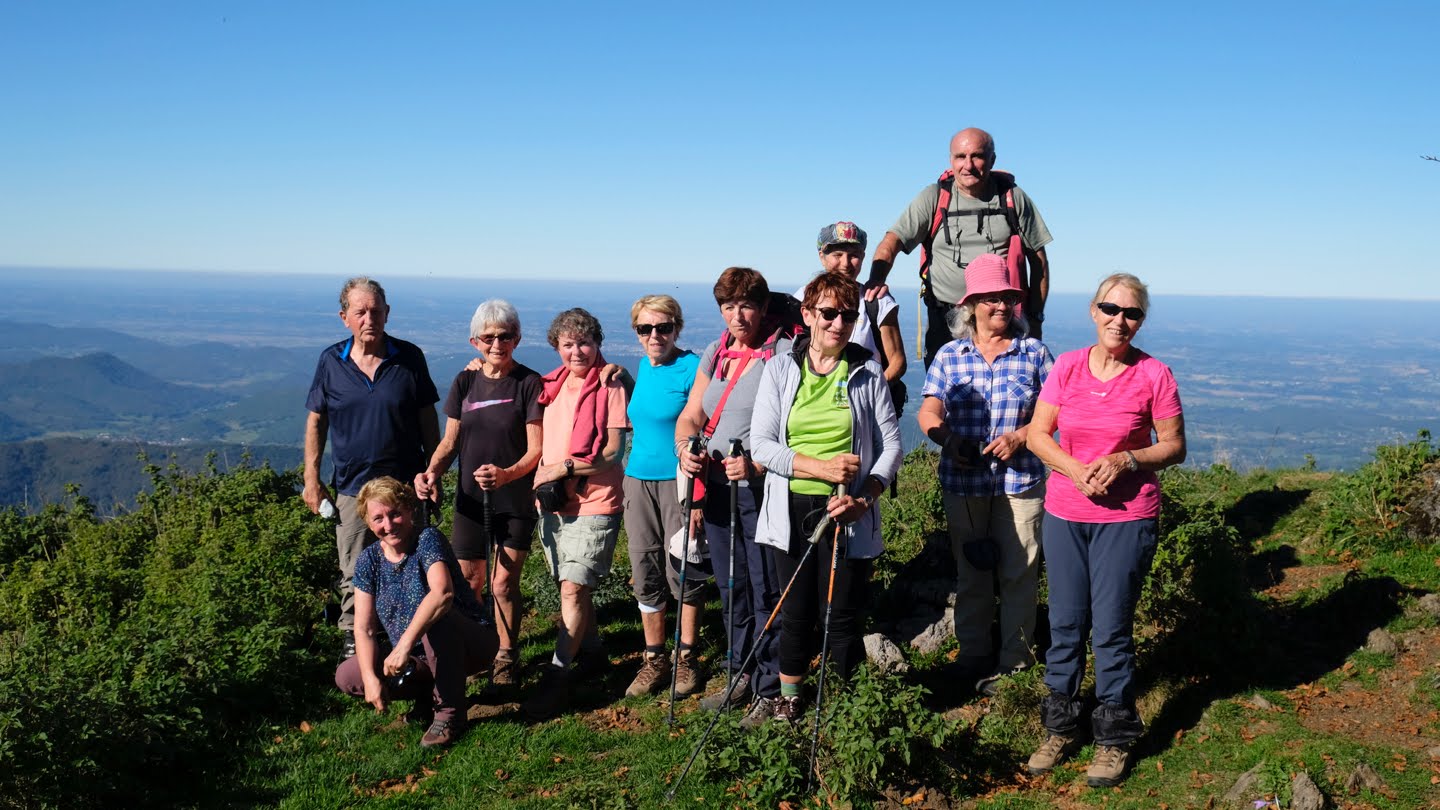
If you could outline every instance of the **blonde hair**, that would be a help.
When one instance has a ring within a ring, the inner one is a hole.
[[[1128,289],[1135,295],[1139,307],[1148,315],[1150,308],[1150,300],[1147,286],[1137,277],[1128,273],[1114,273],[1102,280],[1091,302],[1092,306],[1101,302],[1115,286],[1122,286]]]
[[[634,302],[630,312],[632,328],[638,325],[638,318],[642,312],[649,310],[670,317],[675,325],[676,334],[683,330],[684,322],[681,306],[671,295],[660,294],[658,295],[646,295]]]
[[[368,505],[371,500],[392,508],[403,507],[413,512],[419,506],[419,500],[411,486],[389,476],[385,476],[368,481],[356,495],[356,510],[362,521],[368,520]]]

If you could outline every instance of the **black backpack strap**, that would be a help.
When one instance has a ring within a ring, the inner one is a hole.
[[[879,355],[878,360],[883,371],[888,365],[888,357],[886,353],[882,335],[881,336],[878,311],[879,305],[878,299],[868,299],[864,301],[865,310]]]

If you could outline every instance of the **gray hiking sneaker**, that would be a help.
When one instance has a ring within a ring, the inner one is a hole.
[[[624,693],[628,697],[632,697],[649,694],[659,690],[669,674],[670,660],[668,654],[644,652],[641,666],[635,677]]]
[[[1078,739],[1054,734],[1049,734],[1046,739],[1029,759],[1025,766],[1026,771],[1033,775],[1041,775],[1047,773],[1070,756],[1081,747]]]
[[[1127,749],[1118,747],[1101,745],[1097,747],[1092,761],[1087,770],[1087,784],[1091,787],[1114,787],[1124,780],[1129,757]]]
[[[678,660],[675,667],[675,691],[677,696],[688,696],[700,689],[703,683],[699,675],[696,658],[693,650],[686,649],[678,652]]]
[[[739,722],[740,728],[749,730],[756,728],[776,716],[776,711],[780,698],[769,698],[761,696],[756,698],[746,715]]]
[[[724,687],[715,693],[701,699],[699,704],[704,710],[716,711],[728,708],[735,708],[747,706],[751,703],[750,675],[742,674],[736,678],[734,687],[730,694],[729,701],[725,700],[726,691]]]

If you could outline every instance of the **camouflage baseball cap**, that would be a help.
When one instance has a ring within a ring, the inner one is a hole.
[[[817,249],[823,251],[827,246],[842,244],[858,244],[863,250],[867,244],[867,236],[865,232],[852,222],[842,221],[823,227],[820,231],[817,240]]]

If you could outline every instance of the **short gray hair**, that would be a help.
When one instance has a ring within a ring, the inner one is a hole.
[[[340,312],[348,312],[350,292],[356,288],[364,288],[377,297],[381,306],[388,305],[384,289],[378,282],[367,276],[362,275],[348,279],[343,286],[339,296]]]
[[[946,316],[946,325],[954,339],[963,339],[972,337],[975,330],[975,317],[974,304],[966,304],[953,307]],[[1022,337],[1028,335],[1028,321],[1021,316],[1017,308],[1011,307],[1009,315],[1010,319],[1006,332],[1009,337]]]
[[[585,309],[576,307],[556,315],[549,328],[547,338],[550,345],[557,350],[561,337],[566,334],[587,337],[598,346],[603,343],[603,330],[599,321]]]
[[[514,333],[518,339],[521,334],[521,327],[518,313],[514,306],[504,299],[489,299],[478,305],[470,323],[470,337],[474,339],[479,338],[486,326],[496,325]]]

